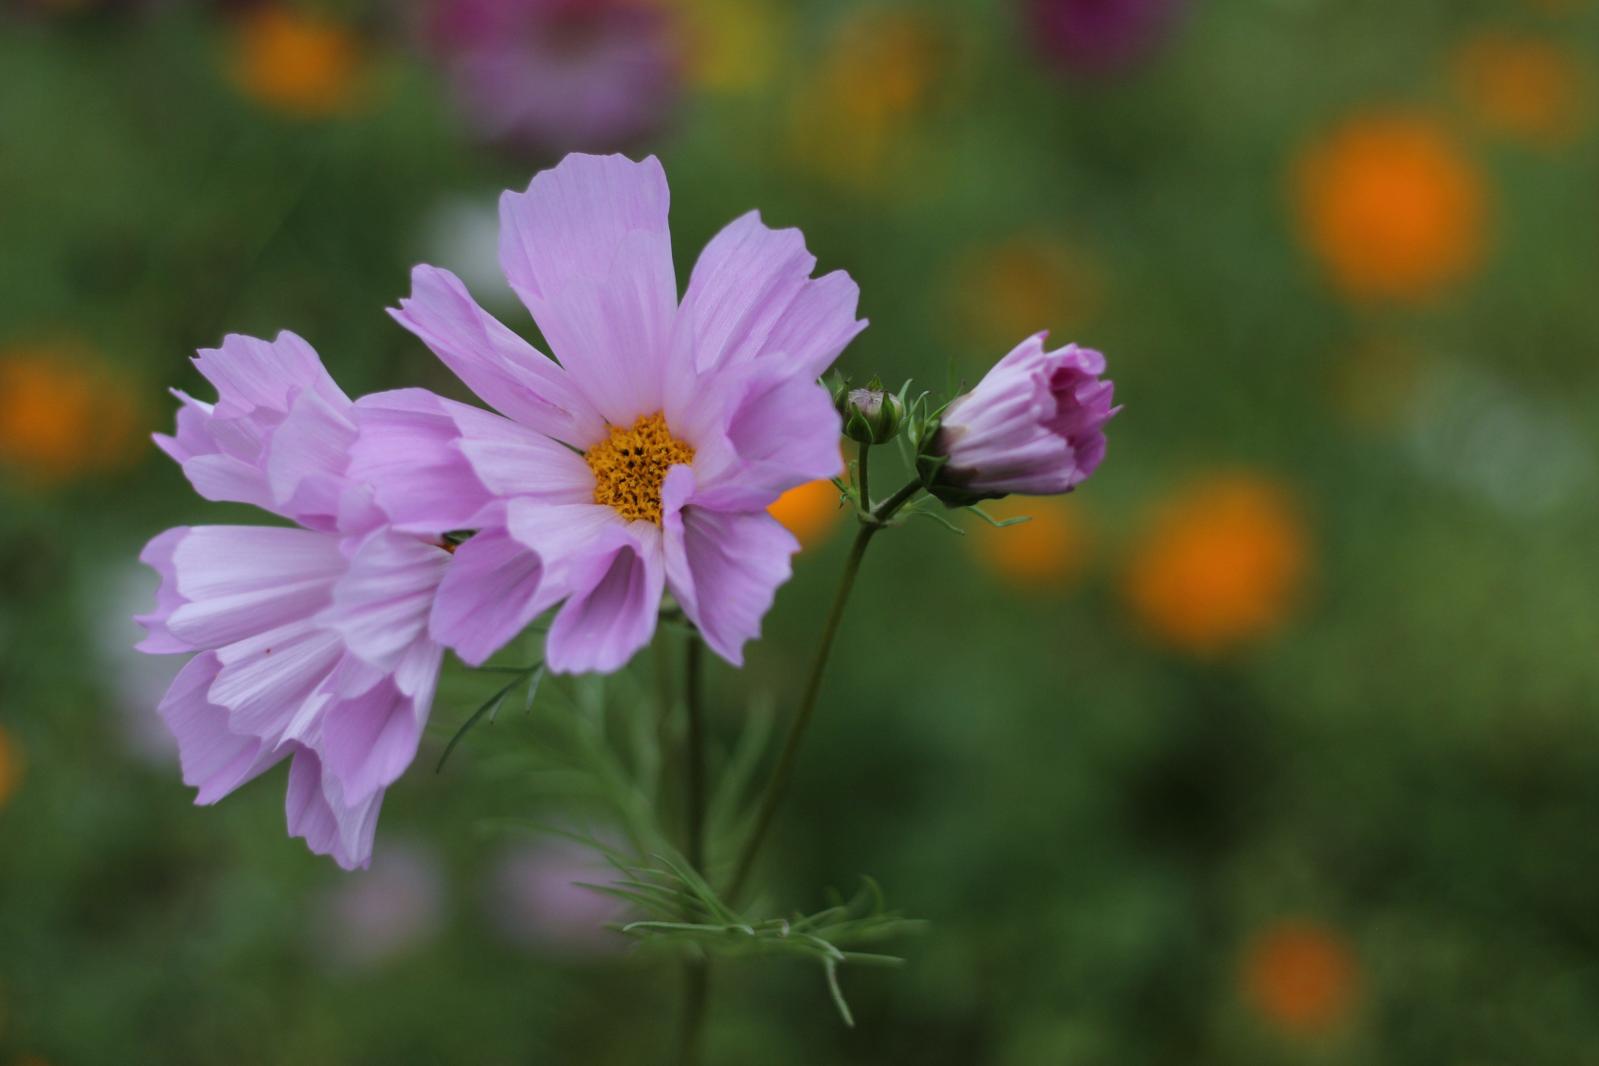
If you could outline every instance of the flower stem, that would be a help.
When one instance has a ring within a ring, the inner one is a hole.
[[[704,720],[702,701],[702,686],[703,646],[697,635],[689,636],[685,645],[684,676],[685,702],[687,714],[686,755],[686,858],[696,870],[703,871],[705,864],[704,827],[706,786]]]
[[[858,450],[857,473],[857,486],[859,494],[859,507],[862,512],[870,513],[872,508],[869,479],[869,458],[870,446],[869,442],[861,441]]]
[[[921,481],[913,479],[882,504],[865,516],[848,555],[836,594],[825,623],[802,698],[763,796],[754,827],[741,853],[728,893],[729,901],[736,901],[745,885],[774,816],[785,794],[801,744],[815,709],[825,668],[866,550],[875,534],[886,526],[888,520],[921,489]],[[860,469],[865,470],[866,446],[862,445]]]
[[[705,870],[705,746],[702,691],[703,644],[695,632],[687,638],[685,646],[684,687],[687,717],[686,752],[686,857],[695,871]],[[682,1029],[680,1051],[681,1066],[694,1066],[698,1062],[709,997],[709,959],[702,956],[685,961]]]

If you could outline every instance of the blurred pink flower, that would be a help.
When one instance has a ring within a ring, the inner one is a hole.
[[[444,71],[469,122],[488,140],[552,156],[574,150],[603,150],[627,146],[660,126],[671,112],[679,96],[680,74],[673,29],[664,10],[640,0],[429,0],[424,33],[428,47]]]
[[[604,926],[622,917],[626,908],[620,901],[578,884],[609,884],[618,875],[595,851],[563,838],[545,838],[508,849],[495,865],[488,882],[485,903],[491,924],[508,940],[522,947],[558,950],[575,955],[621,950],[628,941]]]
[[[429,849],[413,842],[388,842],[368,869],[341,879],[318,899],[313,920],[314,950],[333,966],[358,968],[377,965],[422,944],[436,934],[442,922],[444,879],[437,856]]]
[[[1025,0],[1030,33],[1042,53],[1063,69],[1081,73],[1108,73],[1128,66],[1145,57],[1165,36],[1186,7],[1186,0]]]

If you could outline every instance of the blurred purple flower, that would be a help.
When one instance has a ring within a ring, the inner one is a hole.
[[[490,920],[499,933],[518,946],[585,955],[620,950],[627,941],[603,926],[621,917],[625,909],[620,902],[577,883],[608,884],[617,874],[596,852],[568,840],[553,838],[515,846],[503,855],[489,877],[486,902]]]
[[[1186,0],[1025,0],[1029,27],[1038,48],[1060,67],[1077,72],[1106,73],[1121,69],[1141,59],[1162,40],[1186,7]]]
[[[482,135],[492,141],[553,155],[575,150],[601,151],[625,146],[660,126],[676,102],[681,78],[672,27],[663,10],[636,0],[430,0],[425,30],[427,42],[451,82],[459,104]]]
[[[444,883],[438,860],[431,850],[414,843],[394,842],[376,855],[370,868],[341,878],[320,898],[311,928],[315,931],[315,951],[336,967],[359,968],[377,965],[433,937],[441,924]]]

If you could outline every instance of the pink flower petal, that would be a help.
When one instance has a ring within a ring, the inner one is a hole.
[[[529,308],[564,367],[603,416],[615,423],[630,422],[657,391],[677,296],[668,225],[669,193],[664,173],[654,156],[636,163],[623,157],[570,154],[554,168],[536,175],[525,193],[506,193],[501,200],[501,264],[512,287]]]
[[[474,474],[471,465],[458,446],[460,431],[449,410],[453,404],[423,389],[404,389],[363,397],[355,404],[354,417],[360,432],[351,450],[350,476],[372,486],[378,505],[397,529],[434,534],[473,527],[494,497]]]
[[[440,547],[406,534],[383,530],[364,538],[349,560],[348,570],[332,589],[332,604],[317,620],[337,632],[352,653],[387,672],[395,669],[413,642],[426,639],[427,621],[435,592],[450,561],[450,555]]]
[[[552,622],[545,648],[547,666],[555,673],[612,672],[620,668],[653,637],[665,577],[658,529],[642,522],[608,527],[595,544],[593,552],[573,565],[569,578],[571,594]]]
[[[329,529],[335,529],[347,480],[346,472],[356,432],[348,403],[337,408],[312,391],[295,396],[285,420],[274,430],[265,450],[264,469],[277,512],[292,516],[303,525]]]
[[[841,469],[839,442],[841,420],[826,389],[811,379],[796,377],[777,360],[762,360],[739,371],[724,371],[712,380],[701,403],[706,411],[720,411],[720,432],[698,438],[695,469],[699,484],[694,501],[698,506],[731,511],[760,511],[789,489],[809,481],[838,474]]]
[[[448,644],[462,660],[473,666],[481,665],[487,658],[523,631],[532,620],[553,602],[547,590],[540,596],[543,566],[539,556],[509,536],[503,529],[491,529],[475,536],[457,549],[435,597],[428,627],[435,640]]]
[[[236,334],[227,335],[218,349],[201,349],[194,361],[197,368],[218,390],[219,397],[215,412],[216,418],[227,419],[248,415],[259,409],[281,412],[287,411],[296,392],[310,392],[337,406],[349,406],[348,398],[327,373],[314,349],[303,338],[284,330],[272,342]]]
[[[759,636],[762,618],[772,605],[777,588],[791,577],[790,557],[800,548],[796,539],[766,512],[724,513],[681,504],[689,487],[676,469],[669,476],[665,494],[664,555],[668,586],[688,616],[698,628],[709,646],[734,666],[742,666],[742,645]]]
[[[562,368],[540,353],[478,305],[455,274],[425,264],[412,270],[413,294],[390,314],[415,334],[484,401],[508,417],[556,439],[592,439],[600,433],[598,416],[588,408]]]
[[[290,835],[304,838],[312,853],[330,855],[342,868],[349,870],[364,868],[370,863],[374,834],[383,796],[381,790],[358,804],[347,804],[339,793],[337,781],[324,775],[319,757],[308,748],[297,747],[290,769],[286,799],[286,817]]]
[[[137,646],[138,650],[153,654],[165,654],[194,651],[194,646],[172,635],[167,627],[171,614],[186,601],[177,588],[177,575],[173,557],[176,546],[190,532],[189,527],[177,527],[160,533],[148,543],[139,556],[140,561],[154,569],[160,578],[155,609],[149,613],[137,616],[133,619],[146,629],[146,637]]]
[[[347,566],[334,536],[299,529],[240,526],[203,526],[190,529],[171,544],[171,565],[177,593],[185,600],[166,619],[169,633],[195,648],[218,648],[283,625],[308,618],[327,604],[332,586]]]
[[[387,679],[360,696],[331,704],[324,714],[319,748],[324,773],[339,779],[344,799],[358,804],[399,778],[415,758],[425,718],[419,718],[414,702],[399,691],[392,679]]]
[[[159,705],[158,712],[177,743],[184,784],[197,789],[196,804],[213,804],[281,760],[283,754],[273,752],[255,736],[242,735],[229,730],[227,709],[210,702],[205,696],[221,667],[215,655],[207,652],[190,660],[177,675]]]

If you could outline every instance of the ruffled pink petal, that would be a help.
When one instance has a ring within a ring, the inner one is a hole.
[[[535,617],[554,602],[547,589],[541,597],[542,560],[502,529],[488,529],[457,548],[434,600],[428,626],[431,638],[452,648],[461,659],[473,666],[479,665],[524,630]]]
[[[788,371],[801,378],[815,378],[833,362],[844,347],[867,324],[854,319],[859,290],[845,274],[835,273],[813,281],[810,276],[816,262],[798,229],[773,230],[764,225],[758,212],[752,211],[730,223],[708,243],[695,265],[678,317],[674,339],[675,367],[692,366],[701,373],[767,356],[781,357]],[[694,353],[691,365],[680,357],[685,347]]]
[[[223,667],[207,693],[210,701],[229,710],[229,725],[235,732],[254,735],[273,745],[290,736],[307,736],[314,732],[317,714],[330,698],[325,683],[344,655],[343,643],[337,634],[308,620],[285,625],[221,648],[215,653]]]
[[[709,377],[701,409],[720,412],[720,426],[695,434],[695,471],[699,486],[694,500],[698,506],[729,511],[762,511],[785,491],[800,484],[838,474],[842,466],[838,444],[842,421],[826,389],[811,379],[794,377],[777,360],[756,362]]]
[[[337,527],[342,501],[347,487],[350,450],[357,436],[348,403],[336,407],[314,391],[296,394],[285,420],[275,428],[265,449],[264,467],[275,510],[308,527],[331,530]]]
[[[273,752],[256,737],[235,733],[228,727],[228,712],[205,697],[221,666],[214,653],[204,653],[190,660],[178,674],[159,704],[158,712],[177,743],[184,784],[197,789],[196,804],[213,804],[281,760],[282,754]]]
[[[677,299],[668,223],[669,193],[664,173],[654,156],[637,163],[623,157],[571,154],[555,167],[535,176],[525,193],[506,193],[501,200],[501,264],[512,287],[528,307],[563,366],[600,413],[614,423],[631,422],[658,388]]]
[[[418,749],[425,717],[419,715],[412,699],[400,692],[392,678],[387,678],[361,695],[334,703],[324,712],[319,748],[324,773],[338,779],[344,799],[358,804],[398,779],[411,764]]]
[[[450,412],[454,404],[423,389],[403,389],[366,396],[355,403],[354,416],[359,432],[351,450],[350,477],[370,485],[380,508],[396,528],[421,533],[438,533],[475,527],[483,510],[493,502],[493,494],[480,482],[458,445],[460,430]]]
[[[779,356],[792,365],[797,377],[818,378],[832,366],[852,340],[868,327],[868,321],[855,319],[859,298],[859,287],[845,271],[831,272],[806,284],[774,325],[765,342],[764,351]]]
[[[477,479],[496,497],[530,496],[554,502],[578,503],[593,500],[594,477],[582,457],[561,444],[492,413],[461,405],[451,405],[449,409],[459,434],[457,445]]]
[[[259,409],[286,413],[296,393],[310,392],[337,406],[347,407],[350,401],[326,371],[314,349],[303,338],[284,330],[271,342],[234,333],[225,337],[219,349],[201,349],[194,360],[197,369],[219,390],[215,413],[216,418],[231,419],[248,415]]]
[[[589,555],[597,543],[610,536],[611,527],[625,525],[624,521],[613,508],[590,502],[575,503],[551,502],[528,497],[521,497],[507,501],[505,527],[510,537],[539,556],[545,569],[545,581],[563,585],[568,571],[575,562]]]
[[[742,645],[759,636],[762,618],[772,605],[777,588],[791,577],[791,556],[800,548],[796,539],[766,512],[726,513],[683,505],[693,487],[686,468],[673,469],[663,487],[663,540],[667,586],[711,648],[734,666],[742,666]]]
[[[274,499],[264,470],[256,463],[219,452],[193,455],[182,462],[182,471],[200,497],[213,502],[232,502],[248,504],[275,513]]]
[[[181,402],[176,419],[176,429],[174,435],[153,434],[152,439],[162,451],[180,465],[193,456],[214,450],[215,443],[205,428],[213,410],[213,405],[197,400],[178,389],[171,389],[170,393]]]
[[[183,599],[166,618],[167,632],[194,648],[218,648],[278,627],[309,618],[328,603],[333,584],[347,568],[336,537],[301,529],[240,526],[205,526],[189,528],[182,536],[166,542],[175,591]]]
[[[190,532],[189,527],[177,527],[165,531],[152,539],[141,552],[139,560],[154,569],[160,578],[154,611],[136,616],[134,620],[145,628],[147,636],[136,646],[139,651],[154,654],[165,654],[195,651],[195,647],[171,634],[166,624],[173,612],[186,601],[177,588],[177,575],[172,556],[178,543]]]
[[[350,870],[366,867],[370,862],[375,831],[383,796],[381,790],[357,804],[347,803],[340,794],[337,780],[323,774],[320,758],[308,748],[296,747],[290,769],[286,799],[286,817],[290,834],[304,839],[312,853],[330,855],[343,869]]]
[[[413,292],[391,315],[414,333],[484,401],[511,419],[540,432],[562,440],[595,439],[600,431],[600,420],[573,387],[565,371],[480,307],[472,298],[463,283],[453,273],[423,264],[412,271]]]
[[[383,530],[363,538],[351,556],[346,573],[333,585],[331,606],[317,617],[319,622],[336,632],[351,652],[384,671],[393,671],[412,644],[426,638],[427,622],[434,596],[451,557],[443,548],[406,534]]]
[[[545,652],[548,668],[555,673],[612,672],[622,667],[653,635],[664,585],[664,568],[658,529],[645,523],[615,524],[604,530],[588,555],[572,564],[568,577],[570,596],[554,618],[546,640]]]

